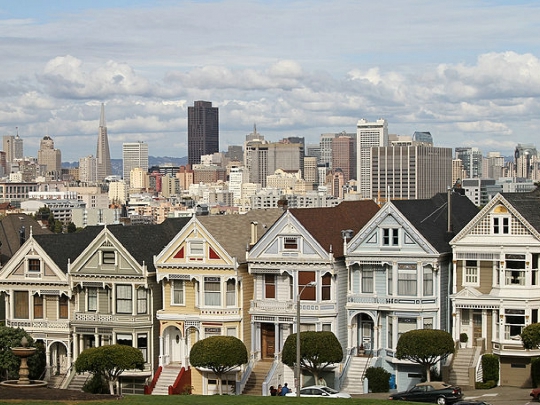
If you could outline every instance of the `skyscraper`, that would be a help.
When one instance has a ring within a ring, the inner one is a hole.
[[[6,154],[6,159],[7,163],[11,163],[17,159],[21,159],[24,157],[23,150],[23,140],[19,137],[18,130],[16,136],[10,135],[3,135],[3,150]]]
[[[193,107],[188,107],[188,164],[200,164],[200,156],[219,152],[219,115],[217,107],[212,107],[212,102],[202,101],[195,101]]]
[[[455,156],[457,159],[461,159],[468,178],[482,178],[482,152],[476,147],[455,147]]]
[[[332,169],[341,169],[343,173],[343,180],[346,184],[350,180],[356,178],[357,174],[356,150],[355,149],[356,145],[355,138],[344,135],[340,135],[332,140]]]
[[[148,144],[140,141],[139,142],[123,143],[123,179],[128,186],[130,183],[130,174],[132,169],[139,168],[143,169],[144,171],[148,171]]]
[[[107,128],[105,122],[104,104],[102,102],[101,107],[101,112],[98,136],[96,157],[96,161],[97,181],[99,182],[103,181],[106,177],[111,175],[112,173],[109,145],[108,141]]]
[[[44,170],[44,174],[49,174],[55,179],[59,179],[61,172],[61,151],[54,148],[54,142],[51,137],[47,135],[41,140],[40,144],[40,148],[38,151],[38,163]]]
[[[388,146],[388,132],[387,121],[383,119],[379,119],[375,122],[369,122],[364,119],[360,119],[357,124],[357,172],[358,190],[361,198],[371,198],[371,147],[379,147]]]

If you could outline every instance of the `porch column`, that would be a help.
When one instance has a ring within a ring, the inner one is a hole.
[[[275,338],[278,343],[279,344],[274,343],[274,359],[277,358],[278,354],[280,351],[281,344],[280,339],[280,335],[279,337],[280,331],[280,326],[278,322],[275,322],[274,325],[274,330]]]
[[[163,366],[163,346],[164,348],[163,341],[164,338],[161,334],[159,337],[159,349],[158,364],[159,366]]]
[[[77,359],[79,351],[79,335],[76,333],[75,332],[72,339],[73,343],[73,361],[75,361]]]
[[[51,362],[51,354],[50,345],[46,342],[45,341],[46,347],[46,368],[45,366],[46,373],[44,379],[47,381],[49,381],[51,376],[51,371],[52,367]]]

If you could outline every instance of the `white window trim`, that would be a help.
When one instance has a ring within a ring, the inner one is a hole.
[[[170,294],[170,305],[173,306],[186,306],[185,301],[185,292],[186,284],[184,280],[171,280],[171,284],[170,289],[171,293]],[[183,287],[182,288],[182,303],[176,303],[174,300],[174,284],[177,282],[182,283]]]
[[[192,239],[188,241],[188,246],[187,253],[188,257],[198,257],[196,258],[204,257],[205,249],[205,243],[203,239]],[[200,245],[202,249],[202,252],[193,252],[192,247],[195,245]]]
[[[470,267],[467,267],[466,262],[468,261],[464,260],[461,262],[463,263],[462,268],[462,285],[465,286],[470,286],[479,287],[480,285],[480,269],[478,265],[478,261],[477,260],[476,272],[476,276],[475,274],[476,281],[472,282],[467,281],[467,269]]]
[[[27,256],[25,259],[25,275],[28,277],[41,277],[43,273],[43,265],[44,267],[43,260],[38,256]],[[30,260],[38,260],[40,265],[38,271],[32,270],[30,270]]]

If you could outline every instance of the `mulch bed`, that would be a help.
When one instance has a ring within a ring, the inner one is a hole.
[[[119,398],[118,396],[88,393],[74,390],[66,390],[46,387],[32,388],[13,388],[0,385],[0,399],[15,399],[36,400],[59,401],[71,401],[98,400],[115,400]]]

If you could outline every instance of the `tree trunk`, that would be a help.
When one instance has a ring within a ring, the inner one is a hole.
[[[431,381],[430,376],[431,365],[427,365],[425,366],[426,368],[426,381],[429,382]]]

